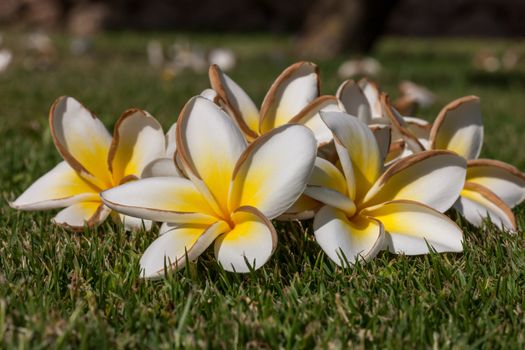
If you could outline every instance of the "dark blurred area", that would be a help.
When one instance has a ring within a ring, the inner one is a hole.
[[[90,0],[0,0],[0,27],[5,29],[36,30],[65,30],[78,37],[89,37],[102,30],[176,30],[213,32],[220,31],[297,33],[297,51],[306,56],[329,57],[345,52],[366,53],[372,49],[375,42],[382,34],[410,36],[480,36],[521,37],[525,35],[525,0],[443,0],[439,1],[401,0],[260,0],[253,1],[233,0],[226,1],[214,0],[191,1],[187,0],[108,0],[104,1]]]

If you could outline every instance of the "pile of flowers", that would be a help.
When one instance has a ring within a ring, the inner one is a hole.
[[[298,62],[284,70],[271,86],[259,109],[243,88],[216,66],[211,66],[209,72],[211,88],[190,99],[183,108],[177,121],[165,135],[160,124],[145,111],[134,109],[124,112],[118,120],[112,136],[97,117],[72,97],[60,97],[52,105],[49,117],[51,132],[56,148],[64,160],[34,183],[10,205],[19,210],[39,210],[63,208],[53,219],[54,223],[75,231],[98,225],[109,217],[129,229],[150,229],[153,222],[161,223],[158,237],[145,251],[140,261],[142,277],[157,278],[196,259],[212,245],[217,260],[226,271],[247,272],[263,266],[270,258],[279,241],[271,220],[313,220],[315,239],[329,258],[341,267],[352,267],[358,260],[369,261],[383,249],[397,254],[416,255],[437,252],[461,252],[463,248],[463,230],[443,213],[453,207],[476,227],[489,219],[504,232],[513,233],[518,229],[511,209],[525,199],[525,175],[513,166],[496,160],[478,159],[484,139],[479,97],[471,96],[460,98],[445,106],[432,124],[417,118],[401,115],[376,83],[366,80],[344,82],[334,95],[320,95],[318,66],[309,62]]]

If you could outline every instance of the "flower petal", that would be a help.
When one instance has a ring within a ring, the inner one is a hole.
[[[400,254],[413,255],[425,254],[429,253],[428,244],[437,252],[462,252],[462,230],[451,220],[445,215],[423,204],[412,201],[398,200],[385,203],[377,207],[363,210],[360,214],[374,218],[383,224],[386,234],[386,238],[385,243],[391,252]]]
[[[171,158],[173,158],[175,154],[176,150],[176,137],[177,123],[174,123],[170,128],[166,134],[165,138],[166,148],[166,157]]]
[[[232,215],[232,219],[235,224],[234,228],[230,231],[220,236],[215,242],[215,257],[225,270],[233,272],[246,273],[250,271],[250,268],[255,270],[261,267],[268,261],[276,247],[277,241],[277,235],[272,224],[265,216],[265,215],[253,207],[245,206],[237,209]]]
[[[419,118],[411,117],[403,117],[406,124],[407,129],[417,138],[420,143],[426,150],[430,149],[430,140],[429,142],[431,127],[432,129],[432,125],[425,120]]]
[[[335,190],[323,187],[316,186],[312,186],[308,185],[304,191],[304,194],[324,204],[335,208],[343,212],[350,217],[354,215],[356,211],[356,206],[354,202],[347,196]]]
[[[166,151],[165,138],[162,128],[158,121],[147,112],[137,109],[132,109],[123,113],[116,123],[108,158],[109,167],[112,172],[115,183],[119,183],[125,178],[131,176],[139,177],[142,173],[144,169],[151,161],[165,156]]]
[[[58,98],[51,107],[49,116],[52,136],[57,149],[64,159],[78,172],[100,188],[105,188],[111,186],[111,175],[108,168],[100,164],[107,162],[112,137],[99,119],[73,98],[64,96]]]
[[[144,168],[140,178],[156,177],[175,176],[183,176],[179,171],[177,167],[173,158],[159,158],[147,164]]]
[[[261,109],[260,129],[261,133],[265,133],[277,127],[287,123],[304,108],[319,95],[319,70],[317,66],[310,62],[298,62],[285,69],[275,81],[272,85],[264,99]]]
[[[322,205],[319,202],[303,194],[298,198],[296,202],[282,214],[276,218],[276,220],[283,221],[301,220],[305,220],[313,218],[316,211]]]
[[[258,136],[259,126],[259,112],[255,104],[245,91],[216,65],[211,65],[209,69],[209,75],[210,83],[212,87],[222,99],[225,103],[227,108],[232,115],[242,131],[250,137],[255,138]]]
[[[382,161],[384,163],[390,151],[392,142],[392,138],[391,127],[387,125],[368,125],[373,134],[375,138],[378,145]]]
[[[334,135],[337,152],[347,180],[350,197],[352,199],[359,200],[377,179],[382,169],[382,163],[380,151],[378,145],[374,136],[367,126],[356,118],[354,118],[345,113],[339,112],[321,112],[321,116]],[[353,197],[351,190],[355,187],[355,197]]]
[[[351,266],[359,259],[367,261],[375,257],[381,249],[383,244],[384,234],[382,224],[378,221],[360,216],[356,215],[350,220],[344,213],[329,206],[325,206],[315,215],[314,224],[314,231],[316,240],[324,251],[333,262],[340,266],[345,267]]]
[[[451,207],[457,199],[465,181],[466,169],[466,160],[450,151],[423,151],[397,161],[387,169],[368,192],[363,200],[366,206],[371,206],[395,200],[411,200],[423,203],[441,212],[445,211]]]
[[[347,185],[344,176],[338,168],[334,165],[328,161],[322,158],[318,157],[315,160],[314,167],[311,173],[310,177],[308,181],[308,185],[323,187],[335,190],[343,194],[347,194]]]
[[[450,103],[442,109],[435,121],[431,130],[430,137],[430,145],[432,149],[447,149],[455,152],[467,159],[475,159],[479,156],[483,142],[483,126],[479,98],[475,96],[465,96]]]
[[[487,188],[479,184],[466,182],[460,197],[454,206],[469,222],[475,226],[480,227],[485,219],[490,218],[493,223],[501,229],[505,229],[513,232],[517,231],[517,226],[514,214],[510,208],[495,194]]]
[[[371,109],[371,113],[372,119],[378,118],[382,118],[382,109],[380,99],[381,91],[379,86],[376,82],[363,78],[358,83],[358,84],[369,103]]]
[[[181,223],[210,224],[217,220],[214,212],[205,199],[190,180],[179,177],[155,177],[129,182],[102,192],[101,197],[106,205],[120,213],[136,217],[155,221]]]
[[[295,123],[302,124],[308,127],[313,131],[318,143],[318,147],[321,147],[327,144],[333,140],[333,136],[330,130],[322,120],[319,113],[321,111],[341,111],[337,99],[333,96],[320,96],[307,105],[301,112],[291,119],[289,123]]]
[[[525,174],[520,171],[512,165],[497,160],[481,159],[467,161],[467,182],[475,183],[484,186],[500,198],[511,208],[522,202],[525,198]]]
[[[421,143],[416,135],[412,132],[404,118],[392,107],[390,100],[387,94],[381,94],[381,103],[384,114],[389,119],[391,124],[393,128],[394,140],[398,139],[396,133],[398,133],[406,142],[411,151],[416,152],[425,150],[425,147]]]
[[[267,217],[272,219],[283,213],[296,201],[303,191],[312,170],[316,156],[316,142],[311,131],[305,126],[290,124],[275,129],[259,138],[249,146],[240,158],[233,173],[232,188],[230,193],[229,204],[230,212],[241,206],[253,206],[263,213]]]
[[[82,230],[84,226],[93,227],[103,222],[112,211],[100,201],[87,201],[74,204],[62,210],[52,219],[53,223],[60,225],[72,230]]]
[[[123,224],[126,231],[136,231],[144,229],[144,230],[149,231],[150,231],[153,225],[153,222],[149,220],[145,220],[138,218],[126,215],[119,214],[118,217],[119,221]]]
[[[38,210],[58,208],[72,205],[79,202],[94,200],[99,200],[99,189],[92,185],[87,181],[80,177],[76,172],[67,162],[63,161],[37,180],[23,193],[13,202],[9,203],[11,207],[21,210]]]
[[[194,225],[184,225],[170,228],[159,236],[146,250],[140,259],[141,273],[142,277],[152,279],[164,276],[166,266],[167,272],[178,270],[185,266],[187,260],[192,261],[196,260],[213,242],[220,234],[227,231],[230,227],[223,221],[218,221],[208,226]]]
[[[372,121],[372,114],[370,104],[367,98],[357,83],[352,80],[347,80],[341,84],[337,91],[336,95],[344,107],[347,113],[360,119],[363,123],[368,124]]]
[[[202,97],[194,97],[186,104],[178,120],[177,139],[178,144],[177,151],[187,171],[196,177],[195,182],[202,194],[206,192],[201,183],[204,183],[214,199],[210,200],[210,205],[215,206],[213,202],[220,207],[221,212],[226,212],[227,200],[233,171],[237,161],[247,146],[246,141],[238,127],[217,105]]]

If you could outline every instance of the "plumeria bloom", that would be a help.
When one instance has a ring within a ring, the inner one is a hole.
[[[185,265],[187,259],[194,260],[213,243],[216,259],[228,271],[244,272],[261,267],[270,257],[276,246],[277,236],[270,220],[282,214],[302,193],[313,167],[316,154],[316,141],[311,131],[302,125],[285,125],[274,129],[248,145],[241,131],[230,117],[218,106],[206,98],[198,96],[191,99],[183,109],[177,123],[177,149],[183,168],[189,179],[181,177],[157,177],[130,182],[101,193],[106,205],[127,215],[164,222],[160,230],[160,235],[146,250],[140,261],[142,272],[145,277],[152,278],[163,276],[166,268],[177,269]]]
[[[218,94],[220,103],[235,121],[249,142],[270,131],[277,127],[290,123],[296,123],[305,125],[313,131],[320,147],[332,142],[332,135],[321,120],[319,116],[319,110],[332,111],[340,110],[336,96],[319,96],[319,68],[311,62],[298,62],[285,69],[277,78],[268,91],[259,110],[253,101],[243,89],[216,65],[210,66],[209,75],[211,86]]]
[[[450,151],[426,151],[408,157],[396,162],[385,170],[383,166],[385,153],[388,149],[388,140],[378,143],[369,128],[356,118],[340,112],[327,112],[320,115],[333,134],[342,171],[327,160],[318,158],[307,187],[304,193],[325,205],[316,214],[314,220],[315,238],[328,257],[340,266],[352,265],[357,259],[370,260],[383,248],[388,248],[391,252],[412,255],[429,253],[429,247],[438,252],[462,252],[462,230],[442,213],[454,204],[463,186],[466,170],[466,160]]]
[[[111,210],[103,204],[99,195],[103,190],[140,178],[148,163],[165,154],[165,138],[161,127],[157,121],[146,112],[138,109],[131,109],[123,113],[116,123],[113,138],[101,121],[72,97],[60,97],[52,105],[49,116],[51,132],[55,146],[64,160],[34,183],[10,205],[14,208],[24,210],[40,210],[64,208],[53,218],[53,222],[74,230],[81,230],[85,225],[94,226],[102,222],[111,214]],[[140,227],[144,224],[148,227],[152,224],[135,218],[113,213],[113,218],[124,222],[128,229]]]
[[[485,218],[490,218],[498,227],[513,231],[517,230],[516,221],[511,209],[525,199],[525,174],[510,164],[495,160],[487,159],[478,159],[482,146],[484,133],[479,98],[474,96],[467,96],[456,100],[450,103],[442,109],[435,121],[430,134],[430,149],[444,149],[453,151],[466,159],[468,164],[466,180],[460,197],[454,206],[470,223],[479,227]]]

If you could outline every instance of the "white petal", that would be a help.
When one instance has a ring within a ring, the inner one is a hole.
[[[291,124],[277,128],[257,139],[245,152],[241,157],[234,171],[232,187],[230,194],[229,207],[231,211],[242,206],[253,206],[263,213],[267,217],[272,219],[283,213],[296,201],[303,191],[312,170],[316,156],[316,142],[311,131],[304,126]]]
[[[479,98],[475,96],[468,96],[456,100],[450,103],[442,109],[435,121],[432,128],[430,136],[430,144],[432,149],[447,149],[455,152],[467,159],[475,159],[479,156],[483,142],[483,126]]]
[[[481,185],[473,183],[467,182],[461,194],[461,196],[455,204],[454,207],[459,210],[464,217],[472,224],[478,227],[482,226],[483,220],[490,218],[493,223],[501,229],[505,229],[513,232],[517,231],[517,227],[515,217],[510,208],[496,195],[488,189]]]
[[[375,126],[368,125],[373,134],[375,138],[378,145],[382,161],[384,164],[390,150],[392,135],[390,126],[382,125],[373,125]]]
[[[138,109],[132,109],[123,113],[115,125],[115,130],[108,158],[109,166],[116,184],[128,177],[133,176],[137,178],[141,175],[145,167],[154,160],[165,156],[166,149],[165,138],[162,128],[158,121],[146,112]]]
[[[314,167],[308,181],[308,185],[323,187],[335,190],[343,194],[347,194],[347,188],[346,181],[343,174],[341,172],[337,167],[328,161],[323,158],[317,157],[315,161]]]
[[[82,202],[74,204],[60,211],[52,220],[56,224],[60,225],[73,230],[82,230],[85,225],[91,227],[95,226],[103,222],[111,212],[111,210],[99,201],[95,201],[91,202]]]
[[[423,203],[441,212],[445,211],[451,207],[457,199],[465,181],[466,169],[466,161],[461,157],[451,152],[445,151],[424,151],[404,158],[396,162],[385,171],[366,195],[364,201],[367,206],[375,205],[394,200],[410,200]]]
[[[335,208],[343,212],[350,217],[353,216],[356,211],[356,206],[354,202],[347,196],[335,190],[317,186],[310,186],[310,185],[305,188],[304,194],[324,204]]]
[[[250,271],[250,267],[255,270],[261,267],[268,261],[276,247],[277,241],[277,236],[274,228],[270,221],[259,211],[255,208],[251,207],[240,207],[232,216],[232,220],[236,223],[232,230],[220,236],[215,243],[215,257],[225,270],[240,273],[245,273]]]
[[[56,146],[59,152],[66,161],[78,172],[87,177],[99,187],[104,188],[111,184],[111,175],[108,168],[105,164],[107,162],[109,150],[112,138],[102,122],[98,119],[75,99],[70,97],[60,97],[53,104],[50,111],[50,125],[53,138]]]
[[[409,201],[391,201],[383,204],[372,209],[365,209],[362,214],[376,219],[382,223],[387,234],[385,242],[391,252],[400,254],[413,255],[425,254],[429,253],[428,244],[437,252],[462,252],[462,232],[460,228],[445,215],[429,207],[417,202]]]
[[[145,220],[138,218],[130,216],[119,214],[119,217],[120,221],[124,226],[127,232],[128,231],[134,231],[141,230],[143,229],[147,231],[151,230],[153,223],[153,222],[149,220]]]
[[[284,70],[272,85],[263,101],[260,114],[261,116],[260,132],[264,133],[287,123],[319,95],[319,81],[318,68],[315,64],[308,62],[298,62]]]
[[[366,124],[369,124],[372,120],[372,114],[370,105],[367,98],[357,83],[352,80],[347,80],[341,84],[337,91],[336,95],[343,105],[347,113],[356,117]]]
[[[245,91],[216,65],[211,65],[209,71],[210,82],[212,87],[226,104],[227,109],[229,110],[243,132],[252,137],[257,137],[259,129],[259,112],[255,104]]]
[[[365,79],[361,79],[358,83],[359,86],[368,100],[371,110],[371,114],[373,119],[382,117],[382,110],[380,100],[380,96],[381,92],[379,86],[376,82]]]
[[[213,197],[211,203],[213,207],[213,201],[220,207],[222,211],[226,212],[227,201],[232,175],[238,159],[246,148],[247,144],[240,130],[235,124],[219,107],[208,100],[201,97],[195,97],[188,102],[181,113],[178,122],[178,147],[177,151],[188,173],[192,173],[198,179],[202,180]],[[205,190],[197,180],[196,184],[203,194]]]
[[[511,208],[522,202],[525,198],[525,174],[520,171],[512,165],[496,160],[482,159],[468,161],[467,174],[467,181],[473,183],[483,185],[500,198]]]
[[[375,257],[382,247],[384,236],[384,232],[381,223],[375,220],[366,218],[356,215],[350,220],[344,213],[329,206],[324,206],[316,215],[314,221],[314,230],[316,240],[331,260],[340,266],[345,267],[353,265],[359,258],[367,261]]]
[[[31,186],[14,201],[10,203],[11,207],[22,210],[37,210],[57,208],[69,206],[82,201],[99,200],[99,189],[92,185],[77,174],[67,162],[60,162],[57,166],[34,182]]]
[[[332,111],[341,112],[337,99],[332,96],[320,96],[307,105],[301,112],[291,119],[289,123],[296,123],[305,125],[312,130],[318,143],[318,147],[320,147],[327,144],[333,140],[333,134],[322,120],[319,113],[321,111],[325,112]]]
[[[180,226],[171,229],[159,236],[146,250],[140,260],[141,274],[144,278],[156,278],[163,277],[165,272],[165,266],[168,272],[178,270],[185,266],[187,257],[189,261],[194,261],[211,245],[217,236],[229,229],[228,225],[222,220],[208,226]]]
[[[131,216],[155,221],[181,223],[198,223],[209,224],[217,220],[214,212],[205,199],[190,180],[179,177],[155,177],[129,182],[124,184],[102,192],[101,196],[105,204],[120,213]]]
[[[174,159],[173,158],[175,154],[176,150],[176,135],[177,123],[174,123],[170,128],[166,134],[165,138],[166,140],[166,157]]]
[[[183,176],[179,171],[177,167],[173,158],[158,158],[147,165],[144,169],[140,177],[143,178],[154,177],[177,176]]]
[[[384,116],[388,118],[392,126],[393,134],[393,139],[396,140],[400,137],[405,141],[408,148],[413,152],[417,152],[425,150],[425,148],[421,143],[416,135],[413,133],[405,119],[391,104],[389,97],[385,94],[381,94],[381,103]]]
[[[345,113],[337,112],[322,112],[321,117],[333,133],[336,144],[336,148],[348,183],[348,187],[350,191],[355,187],[355,199],[359,200],[377,179],[382,169],[382,161],[380,151],[378,145],[374,136],[367,125]],[[350,198],[354,199],[351,194],[350,192]]]

